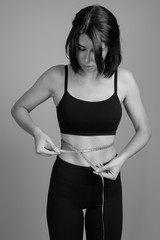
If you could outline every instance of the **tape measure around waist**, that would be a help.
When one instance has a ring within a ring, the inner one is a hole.
[[[112,142],[110,145],[99,147],[84,149],[79,149],[74,146],[71,144],[62,139],[61,142],[69,148],[70,149],[60,149],[61,154],[62,153],[66,153],[75,152],[80,156],[86,161],[88,162],[91,167],[95,170],[97,169],[97,166],[96,166],[87,158],[86,157],[84,154],[85,153],[97,151],[100,151],[108,148],[114,145],[113,144]]]

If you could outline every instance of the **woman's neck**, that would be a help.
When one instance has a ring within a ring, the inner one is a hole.
[[[83,80],[84,78],[84,81],[93,82],[93,81],[97,82],[97,80],[99,80],[104,79],[104,75],[103,74],[99,74],[98,71],[91,71],[93,72],[85,71],[79,71],[78,74],[82,79]]]

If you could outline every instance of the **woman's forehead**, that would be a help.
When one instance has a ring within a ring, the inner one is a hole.
[[[78,43],[83,46],[88,46],[93,47],[93,43],[89,36],[86,34],[84,33],[79,36],[79,40]],[[107,45],[103,42],[101,42],[102,48],[106,46]]]
[[[79,37],[79,44],[84,46],[87,45],[93,45],[92,41],[87,34],[81,34]]]

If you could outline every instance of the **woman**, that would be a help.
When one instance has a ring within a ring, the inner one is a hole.
[[[67,239],[74,240],[82,240],[83,236],[83,228],[84,220],[83,211],[85,208],[85,222],[86,236],[87,240],[120,240],[122,232],[122,191],[120,171],[125,162],[132,156],[144,147],[150,139],[151,132],[147,117],[141,100],[138,87],[132,74],[127,70],[118,68],[121,62],[121,57],[120,36],[119,27],[115,17],[112,13],[103,7],[98,5],[93,5],[80,10],[76,15],[73,21],[73,25],[66,42],[66,52],[70,60],[70,64],[66,65],[59,65],[52,67],[42,74],[36,82],[15,104],[12,109],[12,114],[14,118],[20,126],[34,137],[35,142],[36,152],[44,156],[51,156],[57,154],[56,160],[52,170],[48,195],[47,210],[47,216],[50,239],[59,240]],[[46,100],[52,97],[56,106],[62,141],[61,149],[57,148],[49,136],[47,135],[34,123],[29,114],[34,108]],[[122,102],[135,128],[135,134],[129,142],[118,155],[114,146],[116,131],[120,121],[122,113]]]

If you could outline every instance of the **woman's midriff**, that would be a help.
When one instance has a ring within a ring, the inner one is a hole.
[[[105,146],[109,146],[107,148],[100,150],[83,153],[87,159],[95,165],[99,164],[100,163],[106,163],[112,160],[116,155],[116,150],[114,144],[115,135],[107,136],[81,136],[65,134],[61,134],[61,138],[66,142],[67,142],[78,149],[85,149],[100,148]],[[85,166],[90,166],[88,162],[75,152],[71,152],[63,153],[63,152],[58,156],[65,161],[76,165]],[[65,148],[66,150],[66,144],[65,147],[62,140],[62,142],[61,149]]]

